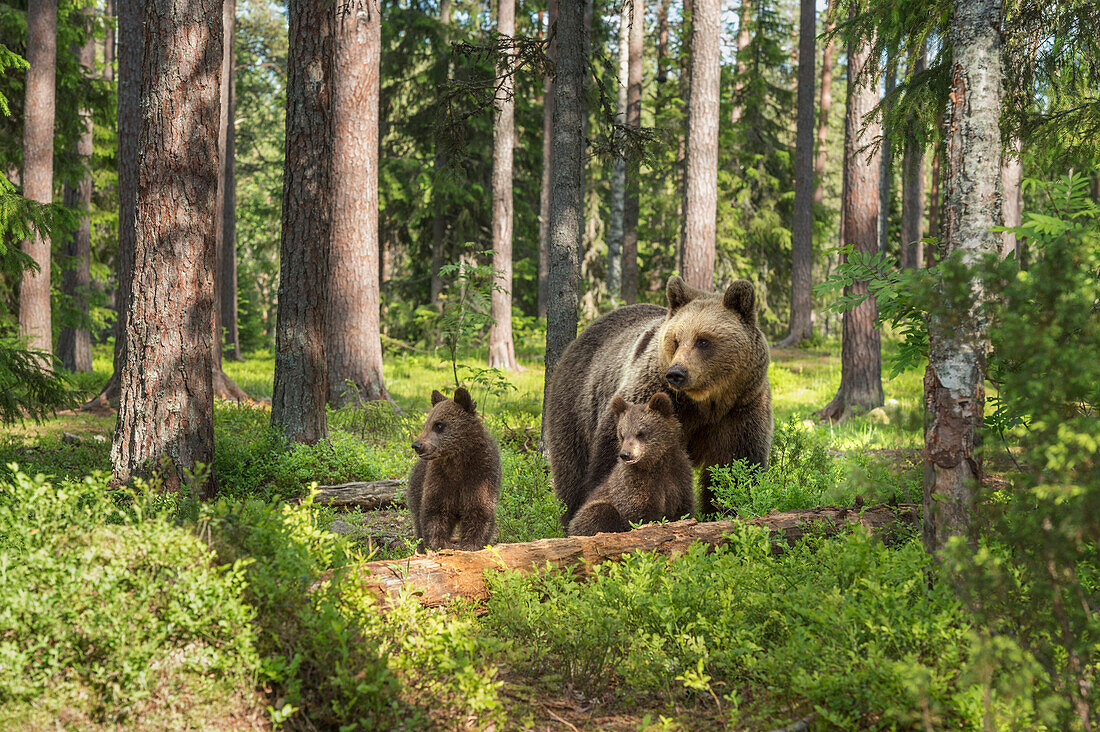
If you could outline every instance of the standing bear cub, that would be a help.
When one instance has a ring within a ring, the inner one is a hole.
[[[616,465],[618,449],[615,415],[609,407],[616,394],[634,403],[647,402],[656,392],[668,393],[683,430],[684,446],[694,467],[703,468],[700,509],[705,514],[715,512],[708,468],[740,459],[766,468],[773,435],[771,395],[768,379],[769,349],[757,322],[756,298],[752,284],[744,280],[734,282],[721,294],[692,288],[675,275],[667,281],[667,309],[645,304],[616,309],[593,322],[568,346],[556,364],[550,380],[544,417],[555,490],[566,506],[565,526]]]
[[[501,463],[499,451],[476,413],[476,406],[467,390],[458,387],[451,400],[436,391],[431,394],[432,409],[421,433],[411,445],[420,458],[413,468],[408,481],[407,500],[417,539],[430,550],[453,548],[474,551],[484,547],[494,534],[496,508],[501,486]]]
[[[630,524],[680,518],[693,512],[693,470],[682,445],[681,428],[675,416],[671,399],[663,392],[658,392],[645,404],[629,404],[620,396],[616,395],[609,406],[617,421],[617,433],[620,446],[619,459],[606,480],[597,487],[569,523],[569,535],[593,535],[599,532],[622,532],[630,530]]]

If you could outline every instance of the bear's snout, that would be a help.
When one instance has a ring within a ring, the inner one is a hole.
[[[423,457],[426,450],[425,446],[418,441],[414,441],[411,446],[418,456]]]
[[[687,370],[678,365],[673,365],[666,373],[665,377],[669,384],[676,388],[682,387],[687,382],[688,376]]]

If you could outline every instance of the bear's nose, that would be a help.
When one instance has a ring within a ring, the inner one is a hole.
[[[422,456],[424,452],[424,447],[421,443],[417,442],[413,442],[411,446],[412,448],[417,454]]]
[[[666,378],[670,385],[674,387],[681,387],[687,380],[688,375],[685,369],[679,366],[672,366],[666,373]]]
[[[619,456],[620,460],[624,461],[624,462],[629,460],[631,456],[628,452],[624,450],[619,453]]]

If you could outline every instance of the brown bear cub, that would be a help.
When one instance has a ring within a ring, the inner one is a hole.
[[[407,499],[418,541],[431,550],[453,548],[473,551],[483,548],[491,539],[495,529],[495,513],[501,485],[501,463],[499,450],[477,415],[476,406],[466,389],[457,388],[451,400],[436,391],[431,394],[432,409],[421,433],[411,445],[419,458],[409,477]]]
[[[692,466],[682,445],[681,428],[669,396],[663,392],[658,392],[645,404],[630,404],[616,394],[610,405],[616,419],[619,442],[618,461],[608,476],[593,492],[569,523],[569,535],[593,535],[599,532],[629,532],[631,523],[652,522],[667,518],[674,520],[693,513],[693,477]]]

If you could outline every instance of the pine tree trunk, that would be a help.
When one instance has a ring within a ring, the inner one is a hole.
[[[637,255],[638,251],[638,229],[640,202],[639,198],[640,176],[638,158],[634,156],[627,161],[622,252],[622,298],[628,305],[637,302],[639,282]],[[645,18],[644,11],[644,0],[631,0],[632,15],[629,38],[626,126],[636,131],[641,128],[642,68],[643,39]]]
[[[999,130],[1002,90],[1000,0],[957,1],[949,34],[953,62],[946,142],[946,192],[943,228],[943,257],[958,256],[964,264],[975,265],[985,253],[1000,251],[1000,235],[990,230],[1001,223],[1000,180],[1001,147]],[[924,545],[930,553],[940,552],[951,536],[969,536],[971,510],[982,475],[980,450],[985,398],[984,387],[988,332],[983,306],[985,295],[978,280],[972,281],[968,303],[947,303],[948,313],[932,313],[929,319],[929,361],[925,375]]]
[[[613,304],[617,304],[620,299],[623,285],[622,272],[622,258],[624,223],[624,214],[627,176],[626,171],[626,161],[623,155],[616,154],[613,158],[610,182],[607,270],[606,277],[608,296]],[[631,5],[633,0],[624,0],[621,8],[618,38],[618,70],[616,124],[626,124],[629,77],[629,41],[632,16]]]
[[[378,163],[381,25],[379,0],[365,0],[354,7],[339,5],[335,28],[334,138],[333,149],[333,241],[329,262],[329,291],[325,349],[329,375],[329,403],[337,406],[359,399],[368,400],[389,399],[383,377],[380,332],[378,197]]]
[[[812,336],[812,302],[814,150],[814,84],[816,52],[815,46],[816,30],[816,3],[812,0],[801,0],[800,17],[798,83],[795,162],[795,195],[792,228],[792,291],[789,333],[780,345],[793,346]]]
[[[311,444],[327,437],[328,376],[325,354],[329,246],[332,239],[333,103],[334,65],[334,17],[330,3],[323,0],[291,0],[288,8],[289,44],[280,278],[276,330],[276,358],[271,425],[280,428],[287,441]]]
[[[553,125],[554,112],[555,85],[553,76],[547,76],[544,85],[544,100],[542,162],[540,196],[538,278],[538,317],[544,318],[548,317],[550,250],[549,222],[550,215]],[[547,35],[551,40],[548,50],[548,55],[552,61],[556,59],[556,42],[558,7],[558,0],[548,0],[547,23]]]
[[[884,249],[889,246],[889,237],[890,215],[892,204],[892,169],[893,165],[892,154],[892,147],[889,141],[892,134],[891,128],[883,124],[882,133],[883,141],[879,156],[881,168],[881,173],[879,181],[880,191],[879,218],[879,238],[880,246]],[[896,78],[894,72],[886,71],[884,83],[886,95],[892,94],[896,86]],[[884,102],[884,107],[889,107]]]
[[[741,96],[743,88],[742,80],[746,70],[747,58],[743,53],[751,41],[750,22],[753,8],[751,0],[742,0],[739,11],[739,20],[737,42],[737,50],[736,79],[732,93],[731,124],[736,126],[740,121],[743,115],[743,109],[741,101]]]
[[[515,136],[514,111],[514,78],[511,73],[515,51],[508,49],[497,72],[498,77],[503,77],[496,98],[497,110],[494,116],[494,140],[492,182],[492,219],[494,285],[490,303],[491,323],[489,337],[489,366],[515,372],[522,370],[516,359],[512,330],[513,172],[513,148]],[[514,0],[498,0],[498,35],[510,40],[515,36],[515,11]]]
[[[105,20],[105,32],[103,58],[104,62],[103,77],[106,81],[111,82],[114,80],[115,44],[115,17],[114,0],[105,0],[104,18]]]
[[[691,54],[691,83],[688,104],[688,125],[685,166],[683,251],[685,280],[691,286],[708,291],[712,290],[716,247],[717,179],[720,73],[720,5],[718,0],[694,0],[692,13]]]
[[[63,327],[59,334],[57,354],[63,365],[72,372],[92,372],[92,357],[90,333],[86,325],[89,313],[88,297],[91,286],[90,266],[91,252],[91,239],[90,210],[92,194],[91,158],[93,151],[93,138],[91,110],[84,109],[80,115],[84,128],[76,143],[76,159],[84,171],[76,188],[66,185],[64,195],[65,206],[83,211],[78,227],[66,244],[66,254],[71,260],[63,275],[62,291],[72,305],[70,315],[80,319],[80,325]],[[90,9],[85,9],[82,14],[87,34],[83,45],[74,50],[89,79],[95,75],[95,42]]]
[[[220,301],[223,341],[228,357],[236,361],[242,361],[239,338],[238,313],[236,222],[235,131],[236,84],[235,63],[235,22],[236,0],[224,0],[223,19],[224,46],[222,71],[223,87],[222,98],[224,125],[222,131],[222,166],[221,179],[224,188],[219,198],[223,205],[222,221],[222,248],[220,260]]]
[[[214,317],[215,216],[218,167],[219,76],[222,50],[221,4],[215,0],[147,0],[144,4],[144,36],[141,87],[140,156],[133,271],[129,291],[121,294],[130,299],[125,360],[122,367],[120,408],[111,454],[115,477],[122,482],[151,469],[161,469],[165,489],[178,491],[200,463],[210,470],[200,495],[211,498],[217,491],[217,480],[212,468],[214,447],[212,378],[215,350],[212,325]]]
[[[441,194],[443,176],[448,164],[447,155],[441,146],[437,146],[433,162],[434,175],[433,188],[432,259],[431,263],[430,304],[438,306],[444,289],[444,285],[440,272],[446,258],[446,197]],[[450,74],[450,53],[448,48],[436,62],[435,76],[436,84],[440,87],[447,82]],[[440,0],[439,22],[442,27],[444,42],[448,39],[451,20],[451,0]]]
[[[656,53],[657,57],[656,66],[656,80],[658,84],[664,84],[667,80],[667,66],[669,31],[668,19],[670,0],[659,0],[657,12],[657,38]]]
[[[678,145],[676,162],[677,186],[676,218],[681,224],[677,243],[676,266],[681,273],[685,272],[684,257],[685,225],[684,206],[686,195],[686,136],[686,129],[683,135],[678,135]],[[687,101],[690,97],[691,77],[691,19],[693,12],[693,0],[683,0],[680,31],[680,56],[681,64],[678,82],[679,99]],[[686,128],[687,120],[685,115],[684,125]]]
[[[848,83],[845,134],[841,229],[843,243],[853,247],[856,252],[873,254],[878,251],[881,162],[877,153],[869,159],[860,149],[865,141],[877,138],[881,131],[880,123],[872,119],[863,130],[864,120],[878,102],[877,88],[856,82],[869,60],[870,44],[862,41],[858,46],[850,42],[848,50]],[[819,413],[823,419],[842,420],[854,414],[883,405],[883,392],[881,382],[881,351],[880,334],[875,325],[877,306],[874,298],[868,298],[864,303],[842,314],[842,365],[841,382],[836,397]],[[867,293],[867,282],[857,281],[844,289],[845,296]]]
[[[923,244],[921,240],[923,236],[924,200],[924,150],[911,131],[906,137],[902,166],[901,263],[902,267],[908,269],[920,269],[923,259]],[[923,46],[913,62],[911,73],[915,75],[925,71],[925,50]]]
[[[816,156],[814,165],[815,177],[815,184],[813,196],[814,206],[824,204],[824,180],[826,173],[828,145],[828,124],[832,98],[831,91],[834,60],[834,50],[835,42],[831,37],[826,44],[822,54],[821,83],[819,102],[819,115],[816,139]],[[831,18],[826,22],[822,34],[829,35],[835,27],[835,22],[827,10],[827,17]]]
[[[584,128],[586,113],[584,97],[588,27],[585,21],[586,0],[558,0],[556,56],[553,109],[553,145],[551,157],[551,191],[549,213],[549,271],[547,309],[546,372],[545,383],[549,384],[555,364],[566,347],[576,337],[578,320],[580,254],[584,232],[585,150]]]
[[[925,247],[924,254],[924,266],[929,269],[938,261],[939,251],[942,247],[942,238],[940,228],[940,213],[943,195],[940,184],[941,178],[940,172],[943,155],[943,146],[941,140],[937,140],[934,146],[930,174],[929,211],[928,218],[930,235],[936,238],[938,244]]]
[[[23,154],[22,193],[26,199],[43,203],[53,203],[53,158],[54,148],[57,5],[56,0],[29,0],[27,14],[27,59],[29,66],[26,74],[23,137]],[[30,347],[48,353],[52,353],[52,326],[50,293],[51,241],[43,232],[34,231],[22,244],[22,251],[39,266],[39,271],[26,270],[22,275],[19,291],[19,329]]]
[[[1002,194],[1002,211],[1003,225],[1007,227],[1019,227],[1022,222],[1022,187],[1023,168],[1019,147],[1019,142],[1014,140],[1012,145],[1004,150],[1001,168]],[[1017,234],[1006,231],[1001,233],[1002,241],[1000,253],[1002,258],[1018,255],[1018,247]]]

